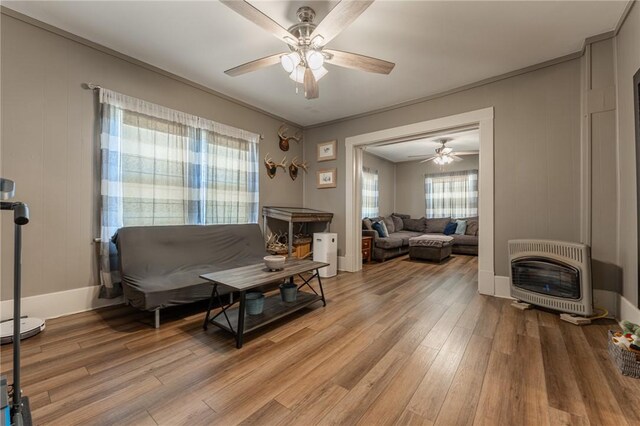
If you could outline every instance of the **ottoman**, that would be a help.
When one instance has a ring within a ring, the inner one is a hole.
[[[449,236],[438,234],[426,234],[421,236],[415,237],[409,239],[409,255],[411,260],[426,260],[440,262],[451,255],[453,238]]]

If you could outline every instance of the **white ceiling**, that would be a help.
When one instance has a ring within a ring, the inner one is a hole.
[[[328,66],[329,72],[320,82],[320,99],[308,100],[295,92],[295,85],[278,65],[238,77],[229,77],[222,72],[242,63],[287,50],[285,44],[216,1],[185,2],[175,1],[51,1],[3,1],[2,5],[148,63],[305,126],[370,111],[438,93],[578,51],[585,38],[615,29],[627,1],[579,1],[487,2],[385,1],[378,0],[327,46],[396,62],[396,68],[387,76]],[[251,1],[254,5],[286,27],[294,23],[296,8],[302,5],[310,5],[316,9],[318,23],[336,2],[316,1]]]
[[[417,161],[431,156],[435,154],[435,149],[442,145],[437,141],[443,138],[452,139],[445,144],[454,150],[453,154],[462,151],[479,151],[479,129],[470,130],[447,133],[442,133],[424,138],[405,142],[394,143],[389,145],[369,146],[366,147],[366,152],[370,153],[393,162]],[[416,158],[410,156],[422,156],[422,158]]]

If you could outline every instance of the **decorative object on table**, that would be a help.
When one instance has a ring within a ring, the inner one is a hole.
[[[317,171],[317,188],[319,189],[332,188],[336,188],[337,184],[336,177],[336,169],[335,168],[331,169],[323,169]]]
[[[318,162],[334,160],[337,158],[337,154],[336,145],[337,141],[335,140],[319,143],[317,145],[317,160]]]
[[[265,296],[260,292],[248,292],[245,297],[246,297],[246,313],[249,315],[259,315],[263,313],[264,307]]]
[[[273,35],[281,41],[287,44],[287,51],[270,55],[226,70],[225,74],[233,77],[281,63],[283,69],[296,84],[295,89],[297,94],[299,85],[301,85],[306,99],[314,99],[319,97],[318,80],[328,73],[325,63],[357,70],[381,74],[389,74],[396,64],[387,61],[362,55],[337,50],[327,49],[326,45],[346,28],[371,5],[372,1],[339,1],[320,22],[314,22],[315,12],[310,6],[303,6],[297,9],[296,14],[298,21],[287,29],[284,28],[247,1],[221,0],[224,4],[242,16]]]
[[[300,130],[297,131],[294,136],[287,136],[288,127],[283,123],[278,130],[279,144],[279,148],[283,151],[288,151],[290,147],[290,141],[294,141],[298,143],[302,140],[303,132]]]
[[[271,271],[278,271],[283,269],[286,260],[286,256],[277,255],[264,256],[264,261],[267,268]]]
[[[608,351],[612,360],[620,372],[624,375],[636,378],[640,378],[640,347],[634,343],[638,336],[618,331],[609,330],[608,335]]]
[[[308,172],[308,166],[306,160],[301,163],[296,163],[297,157],[294,157],[289,166],[289,175],[294,182],[298,176],[299,169],[303,169],[306,172]]]
[[[269,253],[276,255],[283,255],[288,253],[288,244],[287,246],[288,239],[286,234],[282,233],[270,233],[267,238],[266,244],[266,248]]]
[[[297,298],[298,288],[296,284],[289,282],[285,282],[279,286],[282,301],[290,303],[295,302]]]
[[[267,170],[267,174],[272,180],[275,176],[278,168],[282,168],[286,173],[286,155],[283,159],[281,163],[277,164],[270,158],[268,152],[266,156],[265,155],[264,163]]]

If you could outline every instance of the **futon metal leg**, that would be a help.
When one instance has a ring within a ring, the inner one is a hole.
[[[238,318],[238,323],[236,333],[236,342],[237,342],[236,346],[239,350],[242,347],[243,343],[244,326],[245,314],[245,307],[246,297],[245,299],[246,291],[241,291],[239,295],[240,299],[239,303]]]
[[[155,328],[158,329],[159,329],[160,325],[160,309],[156,309],[154,312],[155,320]]]

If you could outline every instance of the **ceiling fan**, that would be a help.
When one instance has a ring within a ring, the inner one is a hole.
[[[480,151],[464,151],[454,152],[452,148],[446,146],[446,143],[454,139],[451,138],[441,138],[435,141],[441,144],[441,146],[435,149],[435,155],[421,161],[419,163],[425,163],[431,161],[439,165],[444,165],[449,164],[455,161],[458,162],[464,160],[459,156],[470,155],[477,155]],[[411,157],[424,157],[424,155],[417,155],[415,156],[408,156]]]
[[[226,75],[237,76],[280,63],[291,79],[303,85],[305,98],[310,99],[319,98],[318,80],[328,72],[324,65],[326,63],[348,68],[382,74],[389,74],[394,67],[394,63],[362,55],[325,48],[327,44],[349,25],[369,7],[373,1],[359,1],[341,0],[320,23],[314,23],[315,11],[306,5],[297,9],[297,16],[300,22],[293,25],[287,30],[246,1],[228,0],[220,0],[223,4],[267,31],[288,45],[290,51],[269,56],[243,64],[225,71]]]

